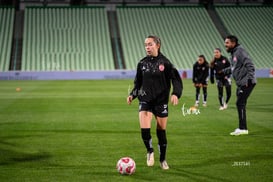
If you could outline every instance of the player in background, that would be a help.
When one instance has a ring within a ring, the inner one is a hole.
[[[207,106],[207,90],[209,71],[209,65],[207,61],[206,60],[204,55],[200,55],[199,57],[198,55],[198,60],[194,63],[193,68],[193,74],[192,79],[194,86],[196,89],[195,102],[195,106],[198,107],[199,105],[200,95],[200,91],[202,87],[203,93],[203,105],[204,107]]]
[[[238,39],[235,35],[230,35],[225,38],[225,43],[226,51],[230,53],[231,55],[231,60],[232,68],[228,68],[224,70],[226,73],[230,73],[232,70],[232,74],[234,79],[237,86],[236,96],[237,96],[236,104],[238,113],[239,123],[239,128],[235,129],[235,131],[230,133],[230,135],[236,135],[234,136],[248,134],[246,115],[246,108],[247,100],[255,86],[257,82],[255,72],[255,67],[250,57],[243,47],[238,43]]]
[[[217,87],[218,91],[218,97],[220,105],[219,111],[220,110],[222,110],[227,109],[229,100],[231,96],[231,73],[224,73],[223,69],[224,70],[228,68],[230,68],[231,65],[228,59],[221,54],[221,50],[220,48],[216,48],[214,51],[214,57],[210,64],[210,80],[213,85],[214,81],[214,78],[216,78]],[[224,100],[223,87],[225,87],[226,93],[226,98],[224,102]]]
[[[154,149],[152,143],[152,138],[150,130],[151,128],[151,122],[154,114],[156,121],[156,133],[158,140],[160,167],[165,170],[169,169],[166,159],[167,142],[166,131],[168,115],[168,105],[169,97],[172,104],[176,106],[182,94],[183,84],[179,73],[168,59],[160,52],[161,44],[160,38],[156,36],[151,35],[146,38],[144,43],[146,52],[146,56],[141,60],[139,61],[134,82],[134,87],[127,98],[127,103],[130,104],[137,97],[139,101],[139,119],[142,139],[145,145],[147,152],[147,166],[154,166]],[[170,97],[171,83],[173,87],[173,90]]]

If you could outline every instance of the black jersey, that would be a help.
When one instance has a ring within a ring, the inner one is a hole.
[[[206,86],[207,82],[209,73],[209,66],[208,62],[205,61],[203,64],[199,64],[198,62],[194,63],[193,68],[193,75],[192,79],[193,83],[198,84],[205,84]]]
[[[138,97],[139,101],[144,102],[151,102],[155,104],[164,104],[168,103],[170,94],[171,82],[173,86],[173,94],[180,98],[182,94],[183,84],[180,76],[178,71],[166,57],[161,53],[156,57],[146,56],[138,63],[137,67],[137,71],[134,82],[134,88],[130,94],[134,98]]]
[[[213,84],[214,80],[214,76],[217,80],[224,80],[226,76],[227,77],[229,78],[231,75],[230,73],[228,74],[225,72],[223,70],[230,67],[231,65],[227,58],[223,56],[221,56],[221,57],[217,59],[215,57],[214,59],[211,63],[210,74],[210,79]]]

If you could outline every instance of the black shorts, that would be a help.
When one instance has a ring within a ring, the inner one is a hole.
[[[139,102],[139,112],[142,111],[147,111],[152,112],[155,116],[162,117],[168,117],[168,104],[162,104],[156,105],[151,103],[143,102]]]

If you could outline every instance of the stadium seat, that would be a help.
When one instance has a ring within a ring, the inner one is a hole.
[[[13,30],[14,20],[14,16],[15,10],[14,8],[4,7],[0,7],[0,43],[1,41],[0,48],[0,71],[9,71],[9,65],[11,57],[12,43]]]
[[[233,6],[217,6],[216,10],[229,32],[237,36],[238,36],[239,41],[246,49],[249,53],[253,60],[257,68],[272,68],[273,66],[272,56],[273,34],[273,22],[272,24],[273,16],[273,6],[241,6],[237,7]]]
[[[30,7],[25,9],[25,24],[24,39],[22,61],[22,70],[27,71],[50,71],[52,70],[65,71],[106,70],[114,70],[114,63],[111,46],[109,30],[106,11],[102,8],[98,7],[75,8],[36,8]],[[31,53],[31,57],[27,56]]]
[[[222,38],[210,18],[205,8],[201,6],[184,7],[179,7],[119,7],[117,10],[118,17],[121,34],[121,40],[127,69],[135,69],[138,60],[145,56],[144,45],[143,47],[144,38],[150,34],[156,34],[161,38],[162,44],[161,50],[173,63],[178,69],[192,69],[192,65],[197,59],[198,55],[204,54],[209,61],[213,55],[213,50],[215,47],[219,47],[223,48],[223,43]]]

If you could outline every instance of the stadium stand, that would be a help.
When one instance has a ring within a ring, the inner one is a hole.
[[[107,20],[107,14],[104,8],[99,7],[93,8],[82,7],[76,8],[67,8],[63,7],[47,8],[29,7],[25,9],[25,19],[24,36],[22,56],[22,71],[75,71],[98,70],[114,70],[114,64],[109,33],[109,28]]]
[[[273,7],[271,6],[216,6],[216,10],[223,22],[227,29],[230,33],[238,36],[239,40],[242,44],[247,50],[253,59],[255,63],[257,68],[273,68],[273,59],[272,55],[273,41]]]
[[[15,9],[10,7],[0,7],[0,51],[0,71],[8,71],[9,69],[9,67],[11,55],[12,41],[13,31],[14,15]]]
[[[209,62],[213,55],[213,48],[218,47],[224,49],[223,37],[205,6],[199,5],[167,6],[144,6],[138,5],[128,6],[124,5],[102,6],[54,6],[49,4],[46,6],[24,6],[24,30],[22,38],[23,42],[22,57],[22,61],[18,70],[25,71],[81,71],[112,70],[118,69],[135,70],[137,62],[145,55],[143,43],[146,36],[150,34],[155,34],[162,38],[162,51],[174,64],[178,69],[190,71],[199,54],[204,54]],[[273,11],[272,6],[221,6],[217,5],[212,11],[216,11],[223,24],[228,32],[237,35],[245,48],[247,49],[254,60],[258,69],[269,68],[273,68],[272,63],[271,52],[273,36]],[[11,57],[12,37],[14,26],[14,9],[10,8],[0,8],[0,40],[4,43],[0,45],[0,66],[1,71],[8,71]],[[120,42],[121,52],[117,52],[112,46]],[[118,66],[115,55],[118,55],[120,60]],[[111,15],[117,15],[117,21],[110,21],[116,17]],[[116,36],[113,36],[113,26],[116,32]],[[225,56],[229,56],[224,50],[223,52]],[[68,4],[69,5],[68,1],[62,1]],[[113,44],[113,40],[116,40],[115,44]]]
[[[204,54],[209,62],[213,55],[213,49],[216,47],[224,48],[223,40],[209,16],[206,10],[203,6],[180,6],[176,7],[172,6],[165,6],[164,8],[160,7],[117,7],[117,13],[119,22],[120,32],[126,67],[128,69],[135,69],[137,62],[145,55],[143,43],[145,37],[150,34],[155,34],[162,38],[162,46],[161,51],[170,59],[177,68],[182,69],[192,69],[192,65],[197,59],[198,55]]]

